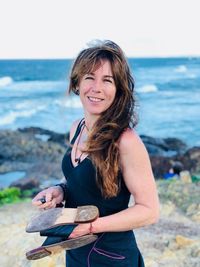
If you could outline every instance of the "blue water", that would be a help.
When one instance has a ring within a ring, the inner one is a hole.
[[[7,187],[13,182],[24,177],[26,173],[21,171],[16,171],[14,172],[10,172],[2,174],[0,174],[0,189],[3,188]]]
[[[186,142],[189,146],[200,145],[200,58],[155,58],[139,59],[129,59],[136,85],[137,109],[139,117],[139,123],[136,130],[141,134],[149,135],[155,137],[176,137],[181,139]],[[68,84],[68,77],[71,65],[71,60],[0,60],[0,129],[13,129],[33,126],[37,126],[63,133],[69,130],[71,123],[76,119],[82,116],[82,111],[81,104],[77,96],[66,97],[66,91]]]

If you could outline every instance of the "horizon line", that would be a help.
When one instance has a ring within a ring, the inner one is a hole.
[[[200,58],[200,54],[198,55],[171,55],[153,56],[126,56],[127,59],[156,59],[173,58]],[[77,57],[48,57],[41,58],[43,57],[32,58],[24,57],[18,58],[20,57],[12,58],[1,58],[0,56],[0,61],[7,60],[73,60]]]

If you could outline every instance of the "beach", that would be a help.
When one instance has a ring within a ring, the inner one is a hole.
[[[144,257],[146,267],[183,267],[187,266],[194,267],[199,266],[200,248],[200,232],[199,228],[200,220],[199,186],[200,168],[199,110],[200,104],[200,58],[186,58],[166,58],[128,59],[135,78],[137,112],[139,116],[139,122],[136,128],[148,151],[157,185],[160,199],[160,219],[157,224],[134,230],[139,247]],[[59,183],[63,177],[61,166],[63,156],[68,146],[68,132],[73,121],[83,116],[80,100],[77,96],[67,96],[66,91],[68,84],[67,78],[72,60],[0,60],[0,190],[14,186],[24,192],[31,191],[31,197],[43,188]],[[0,225],[0,267],[7,267],[16,266],[23,267],[38,267],[42,266],[53,267],[64,267],[64,252],[58,255],[54,255],[37,261],[28,261],[25,256],[26,252],[41,245],[44,239],[37,234],[29,234],[25,232],[26,225],[30,218],[36,211],[31,205],[31,198],[16,203],[0,205],[1,220]],[[165,178],[173,162],[181,162],[185,171],[189,173],[189,178]],[[129,205],[133,204],[132,198]]]
[[[200,220],[200,205],[196,202],[199,195],[196,184],[186,184],[175,181],[173,185],[167,184],[165,180],[157,182],[161,202],[160,211],[161,213],[159,222],[154,225],[134,230],[138,245],[144,258],[146,267],[183,267],[188,266],[193,267],[197,267],[199,263],[200,251],[200,230],[199,226]],[[27,223],[30,219],[37,211],[31,206],[31,201],[21,203],[6,205],[0,208],[1,217],[0,238],[1,253],[0,262],[0,267],[9,267],[13,266],[20,267],[40,267],[44,266],[49,267],[65,267],[64,262],[64,251],[60,254],[34,261],[28,261],[25,256],[26,252],[41,245],[45,237],[40,237],[38,233],[26,233],[25,228]],[[182,206],[188,205],[186,210],[176,204],[179,197],[182,198]],[[165,197],[169,194],[169,190],[172,195],[176,195],[176,201]],[[191,197],[192,204],[188,202],[186,204],[183,200],[188,198],[188,194],[192,194]],[[177,193],[176,188],[179,188]]]

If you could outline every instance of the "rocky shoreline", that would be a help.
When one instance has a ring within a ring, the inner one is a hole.
[[[180,161],[191,174],[200,174],[200,147],[189,148],[182,141],[175,138],[159,139],[145,136],[141,136],[146,146],[149,153],[158,189],[161,204],[160,207],[161,214],[159,222],[157,224],[134,230],[137,239],[138,245],[144,257],[146,267],[184,267],[186,266],[195,267],[199,266],[200,248],[200,230],[199,226],[200,220],[200,211],[199,194],[200,196],[199,182],[184,182],[179,179],[160,179],[169,169],[173,161]],[[62,178],[61,165],[61,161],[67,147],[68,136],[63,135],[39,128],[27,128],[14,131],[6,130],[0,132],[0,174],[17,171],[24,171],[26,176],[10,184],[17,186],[22,190],[34,188],[38,190],[45,186],[51,185]],[[13,266],[20,267],[65,267],[64,260],[64,252],[60,254],[34,261],[27,261],[25,255],[26,252],[41,245],[44,238],[37,234],[26,234],[25,229],[26,225],[30,218],[36,211],[32,206],[30,201],[16,204],[9,204],[0,207],[1,220],[0,225],[0,244],[1,248],[0,267],[9,267]]]
[[[12,183],[11,186],[16,186],[22,189],[43,188],[55,183],[56,181],[61,179],[63,176],[61,169],[61,161],[68,145],[68,135],[61,134],[40,128],[34,127],[30,127],[13,131],[9,130],[0,130],[0,174],[11,172],[20,171],[25,172],[25,176]],[[162,178],[165,173],[167,173],[174,161],[179,161],[183,164],[184,168],[192,173],[200,173],[200,147],[196,147],[188,148],[186,144],[177,138],[166,138],[164,139],[140,135],[149,153],[155,179]]]

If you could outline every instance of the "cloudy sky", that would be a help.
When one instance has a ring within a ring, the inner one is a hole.
[[[200,40],[199,27],[200,23],[199,8],[199,0],[0,0],[0,59],[7,58],[68,58],[76,56],[80,49],[84,48],[88,42],[94,39],[110,39],[118,43],[128,56],[138,57],[153,56],[200,56]]]

